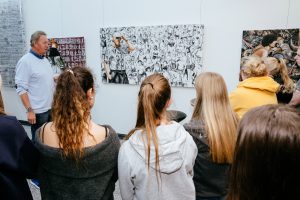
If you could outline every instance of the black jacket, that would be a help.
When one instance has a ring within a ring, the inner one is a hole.
[[[28,137],[24,129],[15,117],[7,116],[0,116],[0,200],[31,200],[32,196],[26,180],[26,178],[33,178],[37,169],[38,164],[39,160],[39,154],[37,150]]]
[[[203,197],[222,197],[226,195],[228,191],[228,184],[229,172],[230,164],[221,164],[213,163],[209,150],[209,145],[207,140],[207,136],[205,134],[205,130],[203,122],[192,119],[189,123],[183,124],[186,131],[190,133],[194,140],[197,146],[198,150],[198,154],[195,162],[194,169],[194,178],[193,178],[195,186],[196,192],[196,196]]]

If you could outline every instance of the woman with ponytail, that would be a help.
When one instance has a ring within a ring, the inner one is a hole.
[[[193,182],[193,167],[197,152],[197,148],[192,138],[179,123],[173,121],[169,121],[166,114],[166,110],[171,103],[171,89],[167,79],[159,74],[153,74],[148,77],[142,82],[138,96],[137,120],[135,128],[128,133],[128,140],[123,143],[119,153],[118,163],[119,179],[121,195],[123,200],[141,199],[146,200],[190,200],[195,199],[195,190]]]
[[[72,200],[77,199],[113,199],[113,193],[117,176],[117,159],[120,143],[115,131],[109,126],[100,126],[93,122],[91,118],[91,109],[94,103],[94,98],[95,94],[94,87],[94,80],[92,74],[88,69],[81,67],[75,67],[75,68],[64,71],[58,78],[52,106],[52,116],[53,122],[48,123],[40,128],[36,137],[37,146],[41,154],[41,159],[39,169],[39,176],[42,199],[68,199]]]
[[[295,85],[291,78],[288,75],[288,70],[285,62],[284,59],[280,58],[280,59],[273,57],[267,57],[263,59],[263,60],[267,68],[268,74],[271,77],[278,83],[280,84],[280,89],[277,93],[277,99],[279,103],[283,103],[287,104],[291,100],[293,93],[295,90]]]
[[[278,102],[276,97],[276,93],[279,89],[280,85],[271,78],[268,74],[267,68],[262,58],[256,57],[249,57],[244,59],[241,67],[241,76],[242,80],[234,91],[229,95],[231,105],[233,109],[238,115],[240,118],[250,109],[259,106],[267,104],[277,104]]]

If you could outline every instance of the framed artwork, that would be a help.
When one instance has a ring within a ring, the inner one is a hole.
[[[169,81],[171,86],[184,87],[193,87],[195,77],[202,71],[202,60],[204,25],[167,25],[151,26],[100,28],[100,37],[102,80],[104,83],[127,84],[131,84],[135,85],[139,84],[148,76],[154,73],[159,73],[164,75]]]
[[[15,83],[14,79],[15,75],[15,67],[19,59],[25,54],[26,50],[25,34],[24,27],[24,23],[22,14],[21,9],[21,0],[0,0],[0,44],[0,73],[2,77],[3,85],[5,87],[15,87]]]
[[[85,66],[86,64],[85,50],[84,37],[69,37],[65,38],[49,38],[49,45],[50,45],[49,49],[47,53],[47,57],[51,64],[54,74],[58,74],[62,71],[67,68],[71,68],[77,66]]]

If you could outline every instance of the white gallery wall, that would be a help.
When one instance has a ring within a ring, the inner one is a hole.
[[[83,36],[85,40],[87,65],[91,68],[97,79],[96,102],[92,112],[92,119],[99,124],[110,124],[117,132],[126,134],[135,124],[138,86],[126,85],[110,85],[101,83],[100,54],[100,46],[99,31],[101,27],[138,26],[185,24],[204,24],[205,28],[203,61],[204,71],[211,71],[220,73],[225,79],[229,92],[235,88],[238,82],[239,65],[242,35],[242,30],[261,29],[271,29],[300,28],[300,0],[254,0],[250,1],[242,0],[154,0],[91,0],[87,1],[77,0],[22,0],[26,36],[28,49],[30,35],[37,30],[43,30],[51,37],[72,37]],[[186,120],[190,119],[192,108],[189,101],[196,96],[193,88],[172,88],[173,96],[173,104],[171,108],[185,112],[188,116]],[[3,94],[7,114],[15,115],[22,120],[26,120],[26,113],[14,89],[4,87]]]

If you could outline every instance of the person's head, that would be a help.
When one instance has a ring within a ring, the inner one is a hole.
[[[166,114],[166,110],[171,103],[171,88],[167,79],[163,75],[155,73],[151,75],[144,79],[140,87],[138,98],[137,119],[135,128],[128,134],[128,139],[137,129],[142,130],[145,135],[147,139],[147,143],[146,143],[148,151],[148,163],[149,165],[150,153],[150,142],[154,144],[156,151],[156,168],[159,164],[158,157],[158,139],[156,133],[156,127],[160,124],[162,119]]]
[[[205,127],[205,131],[208,138],[212,158],[214,162],[221,163],[231,163],[233,158],[235,139],[236,141],[236,130],[238,119],[236,115],[233,111],[230,105],[228,96],[227,92],[227,88],[223,78],[219,74],[211,72],[206,72],[198,75],[195,82],[195,87],[197,96],[192,117],[194,119],[200,119],[204,121]]]
[[[288,199],[296,199],[300,194],[298,181],[300,177],[300,158],[299,154],[300,150],[300,113],[293,108],[286,105],[264,105],[251,110],[244,115],[238,127],[238,135],[234,158],[231,171],[229,195],[229,200],[260,200],[271,199],[275,200]]]
[[[277,36],[273,34],[270,34],[263,36],[263,38],[261,42],[262,46],[265,47],[269,46],[271,47],[275,47],[277,40]]]
[[[92,73],[86,68],[82,67],[74,67],[72,70],[70,69],[64,71],[58,78],[56,88],[54,95],[52,106],[52,113],[53,123],[55,127],[56,132],[59,139],[59,144],[63,151],[64,156],[73,158],[77,160],[83,155],[83,134],[89,134],[90,110],[94,103],[94,81]]]
[[[279,59],[274,57],[267,57],[263,59],[263,60],[266,66],[268,73],[270,76],[274,76],[278,74],[280,74],[282,81],[283,79],[284,87],[284,92],[292,93],[294,90],[294,84],[293,82],[288,75],[288,72],[287,67],[285,62],[283,58]]]
[[[37,53],[41,55],[44,55],[47,51],[49,47],[49,44],[46,33],[42,31],[35,31],[31,36],[30,43],[32,50],[33,50]]]
[[[112,39],[115,45],[115,47],[118,47],[116,48],[120,47],[121,43],[122,37],[121,33],[117,32],[113,34],[113,39]]]
[[[258,77],[267,76],[268,72],[266,66],[261,58],[255,56],[251,56],[251,57],[244,58],[241,64],[241,72],[242,80],[252,77]]]
[[[294,58],[298,66],[300,66],[300,47],[299,47],[296,53],[296,56]]]
[[[51,47],[56,48],[58,47],[58,44],[54,38],[53,37],[50,41]]]

